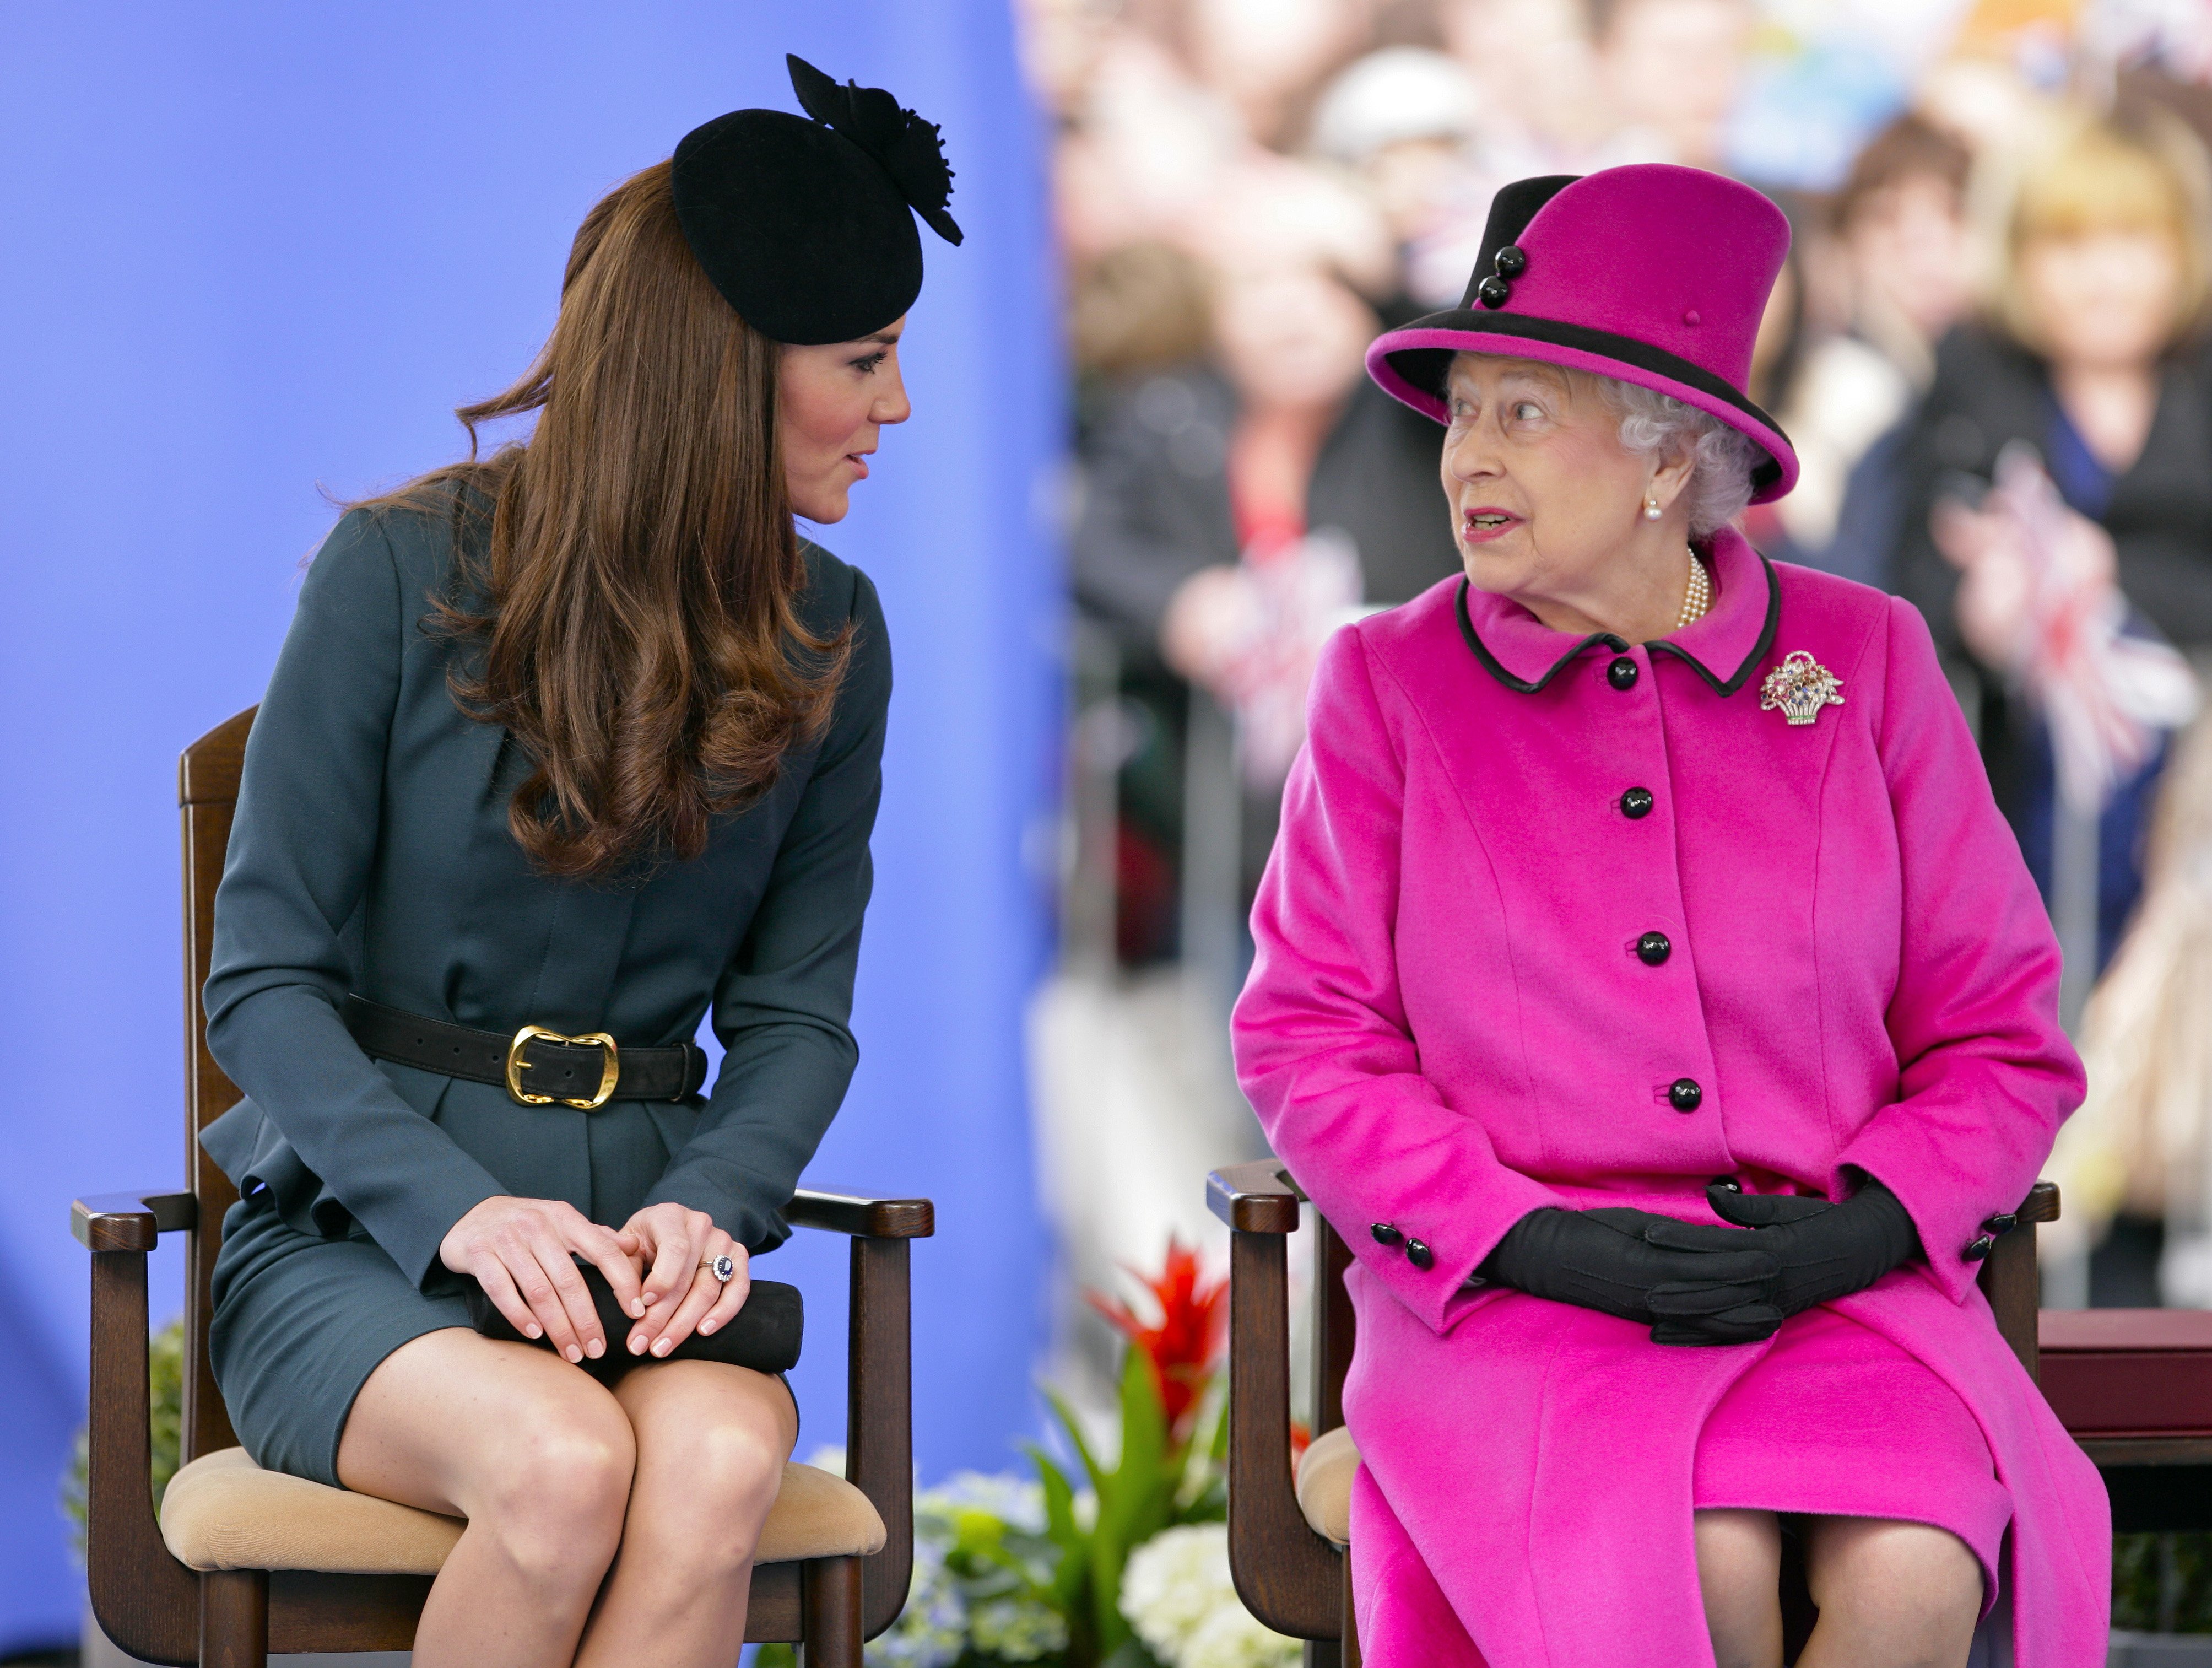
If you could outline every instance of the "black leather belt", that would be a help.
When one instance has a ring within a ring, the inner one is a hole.
[[[708,1056],[696,1044],[625,1049],[604,1032],[574,1037],[527,1024],[511,1036],[419,1016],[349,995],[343,1007],[343,1021],[365,1054],[448,1076],[501,1087],[520,1104],[543,1105],[558,1102],[591,1111],[612,1099],[678,1101],[696,1093],[705,1080]]]

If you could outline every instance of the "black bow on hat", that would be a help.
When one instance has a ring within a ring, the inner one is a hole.
[[[909,204],[938,234],[956,247],[963,242],[962,231],[946,210],[955,176],[944,155],[939,126],[899,106],[895,97],[884,89],[862,88],[849,81],[842,86],[795,55],[786,56],[795,93],[807,114],[853,140],[878,161],[898,185]]]
[[[955,246],[963,235],[946,210],[953,175],[942,153],[939,131],[883,90],[837,82],[791,55],[787,59],[795,91],[811,120],[780,111],[750,108],[717,118],[687,134],[674,152],[672,185],[678,217],[687,241],[713,283],[744,318],[771,339],[799,345],[866,338],[902,316],[920,293],[923,260],[914,213]]]

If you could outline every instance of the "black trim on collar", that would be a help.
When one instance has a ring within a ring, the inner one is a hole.
[[[1723,682],[1695,657],[1668,640],[1655,641],[1645,645],[1650,652],[1671,654],[1692,667],[1720,695],[1727,697],[1742,686],[1756,667],[1770,651],[1778,627],[1779,587],[1770,561],[1762,553],[1759,557],[1768,588],[1768,603],[1761,631],[1750,652],[1731,676]]]
[[[1472,583],[1463,576],[1456,596],[1456,614],[1463,638],[1482,665],[1502,685],[1520,693],[1534,693],[1543,689],[1566,665],[1595,642],[1617,654],[1626,651],[1628,642],[1613,633],[1591,633],[1568,648],[1540,679],[1530,682],[1509,672],[1483,642],[1473,624],[1467,601]],[[1649,653],[1671,654],[1693,669],[1721,697],[1736,693],[1771,649],[1778,628],[1779,586],[1771,562],[1761,553],[1759,558],[1768,589],[1767,606],[1759,634],[1750,651],[1730,676],[1723,681],[1691,654],[1668,640],[1652,640],[1644,645]]]
[[[1581,325],[1521,314],[1464,307],[1419,318],[1401,327],[1405,330],[1452,330],[1532,338],[1612,359],[1686,385],[1729,404],[1788,441],[1780,424],[1723,377],[1692,362],[1637,338]],[[1407,347],[1387,356],[1407,382],[1442,399],[1454,349]],[[1771,456],[1753,471],[1754,490],[1762,490],[1781,478],[1781,465]]]
[[[1544,688],[1563,667],[1594,643],[1601,643],[1615,654],[1625,652],[1629,646],[1626,640],[1612,633],[1600,632],[1589,634],[1569,648],[1541,678],[1533,682],[1521,679],[1508,671],[1486,647],[1473,626],[1467,600],[1472,583],[1463,576],[1457,596],[1457,617],[1464,639],[1487,671],[1504,686],[1521,693],[1534,693]]]

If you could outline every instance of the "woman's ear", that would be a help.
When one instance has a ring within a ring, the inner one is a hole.
[[[1646,491],[1646,504],[1656,502],[1662,512],[1671,507],[1688,485],[1695,470],[1696,456],[1694,447],[1685,447],[1667,458],[1656,467]]]

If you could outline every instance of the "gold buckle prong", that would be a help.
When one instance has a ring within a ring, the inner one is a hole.
[[[525,1025],[517,1031],[507,1053],[505,1065],[506,1087],[512,1099],[524,1105],[548,1105],[556,1101],[584,1110],[595,1110],[611,1099],[619,1076],[618,1049],[614,1038],[605,1032],[572,1036],[533,1025]],[[522,1087],[521,1074],[532,1063],[522,1058],[523,1047],[534,1039],[570,1045],[599,1045],[604,1052],[603,1074],[597,1093],[589,1099],[532,1093]]]

